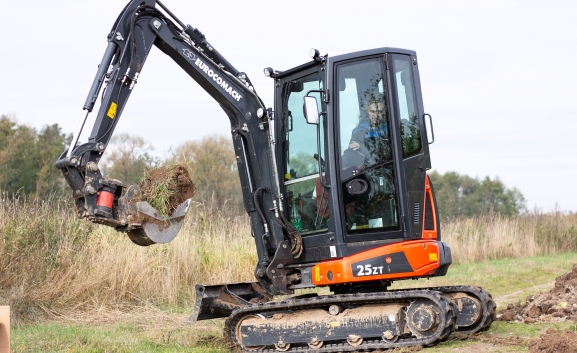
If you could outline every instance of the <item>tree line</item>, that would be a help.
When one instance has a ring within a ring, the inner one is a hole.
[[[195,201],[209,203],[220,207],[226,205],[231,209],[242,210],[242,193],[236,167],[236,159],[230,139],[220,136],[210,136],[198,141],[190,141],[182,143],[170,151],[164,159],[151,154],[154,150],[152,145],[139,136],[124,134],[117,134],[112,138],[100,163],[104,177],[117,179],[127,184],[139,184],[144,168],[154,168],[163,164],[178,163],[186,165],[197,188]],[[0,118],[0,191],[7,197],[23,196],[43,199],[52,198],[69,197],[71,192],[61,173],[54,165],[59,156],[67,149],[72,139],[72,135],[63,133],[58,124],[48,125],[38,130],[25,124],[19,124],[15,118],[3,114]]]
[[[116,134],[111,140],[101,162],[102,172],[105,177],[120,180],[127,184],[138,184],[145,168],[152,168],[169,163],[178,163],[186,165],[197,188],[195,201],[242,212],[242,193],[237,171],[236,159],[230,138],[216,135],[206,137],[200,140],[184,142],[170,150],[164,159],[153,155],[154,147],[139,136],[124,134]],[[7,196],[21,195],[45,199],[51,197],[69,197],[71,192],[62,175],[54,166],[55,161],[69,145],[72,138],[71,134],[64,134],[58,124],[47,125],[39,130],[24,124],[20,124],[12,117],[1,115],[0,120],[0,190]],[[525,211],[525,200],[521,192],[515,188],[507,188],[498,178],[492,179],[488,177],[480,179],[452,172],[440,173],[434,171],[429,174],[433,184],[441,218],[454,218],[478,216],[493,213],[508,215],[517,215]]]
[[[526,211],[526,201],[521,191],[516,188],[507,188],[503,182],[497,177],[493,180],[487,176],[483,179],[473,178],[467,175],[461,175],[455,172],[451,171],[441,174],[436,171],[433,171],[428,174],[432,182],[440,214],[442,218],[463,218],[488,215],[492,213],[510,216],[517,215]]]

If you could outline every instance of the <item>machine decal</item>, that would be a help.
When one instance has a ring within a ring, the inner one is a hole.
[[[191,50],[187,48],[183,48],[183,55],[189,59],[189,60],[194,62],[196,60],[196,56],[195,55]]]
[[[376,257],[351,264],[352,273],[354,277],[369,276],[388,274],[393,273],[412,272],[413,270],[407,259],[406,255],[402,252],[390,254]]]
[[[432,261],[437,261],[438,259],[437,253],[429,253],[429,260]]]
[[[110,108],[109,109],[107,113],[107,116],[112,119],[114,119],[116,114],[117,108],[117,104],[115,102],[111,102]]]
[[[230,95],[231,95],[233,99],[237,99],[235,100],[239,102],[242,97],[230,84],[221,77],[214,72],[209,66],[200,60],[200,58],[196,58],[195,65],[199,67],[207,76],[211,78],[220,86]]]

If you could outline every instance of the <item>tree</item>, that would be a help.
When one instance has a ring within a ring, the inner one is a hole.
[[[229,209],[242,210],[242,193],[237,169],[236,158],[231,140],[225,137],[216,135],[207,137],[199,141],[188,141],[176,147],[172,153],[170,160],[177,163],[182,163],[187,165],[191,174],[191,177],[197,189],[194,199],[198,201],[216,205],[220,207],[226,204]]]
[[[56,124],[51,125],[47,125],[42,129],[37,137],[36,145],[38,162],[37,161],[38,168],[36,182],[36,195],[43,198],[53,195],[57,197],[63,196],[70,191],[60,170],[56,169],[54,164],[58,158],[69,145],[72,138],[71,134],[66,135],[61,132],[61,128]]]
[[[26,125],[18,125],[14,118],[3,115],[0,119],[0,189],[11,195],[18,193],[25,195],[41,197],[47,197],[51,195],[62,195],[67,187],[60,172],[54,168],[54,163],[67,146],[72,136],[63,134],[57,124],[46,125],[38,135],[36,129]]]
[[[440,213],[443,218],[464,217],[469,217],[485,215],[492,212],[507,215],[516,215],[525,210],[525,199],[521,192],[516,188],[508,189],[497,177],[492,181],[488,176],[481,180],[450,171],[443,174],[434,171],[429,174],[434,186],[436,198]]]
[[[109,178],[117,179],[128,184],[138,184],[142,177],[145,168],[153,168],[159,165],[159,159],[149,154],[153,149],[152,145],[144,141],[142,137],[134,135],[124,134],[120,134],[113,136],[107,149],[107,154],[104,155],[102,163],[103,173]]]
[[[2,127],[0,130],[5,135],[0,139],[4,140],[3,147],[0,157],[0,162],[2,166],[2,170],[0,177],[2,181],[1,185],[2,189],[10,194],[14,194],[18,192],[28,195],[35,193],[36,175],[37,170],[36,165],[37,159],[35,155],[36,150],[35,145],[36,133],[35,129],[25,125],[18,125],[14,119],[2,115],[0,124]]]

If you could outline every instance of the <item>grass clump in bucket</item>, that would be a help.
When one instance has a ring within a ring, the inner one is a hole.
[[[168,218],[180,204],[193,196],[196,189],[185,166],[180,164],[172,164],[162,166],[158,168],[145,170],[143,177],[139,185],[141,191],[140,195],[140,199],[147,202],[159,212],[159,217],[167,220]]]

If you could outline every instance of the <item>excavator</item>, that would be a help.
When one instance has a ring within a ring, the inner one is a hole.
[[[55,163],[71,188],[78,216],[123,232],[138,246],[169,243],[178,233],[191,202],[188,198],[169,215],[169,227],[159,222],[142,222],[141,214],[160,220],[157,210],[139,198],[140,187],[105,177],[98,166],[149,53],[155,46],[171,58],[219,104],[229,119],[245,209],[249,217],[258,259],[254,269],[255,282],[208,285],[196,284],[196,303],[190,321],[224,318],[224,337],[230,347],[241,351],[284,352],[330,352],[369,351],[420,345],[431,346],[446,339],[453,331],[467,335],[487,330],[495,319],[495,304],[488,292],[476,286],[456,286],[395,290],[389,288],[394,281],[444,276],[452,262],[451,247],[442,241],[439,215],[433,186],[426,172],[431,168],[429,145],[434,142],[432,119],[423,109],[417,54],[413,51],[386,47],[334,56],[322,55],[314,48],[309,53],[310,61],[285,71],[264,68],[264,74],[274,82],[274,107],[266,107],[246,73],[238,70],[210,44],[200,30],[184,24],[159,0],[130,0],[108,33],[107,46],[83,108],[87,111],[70,145]],[[78,143],[87,118],[99,97],[101,102],[88,142]],[[323,293],[315,288],[328,287]]]

